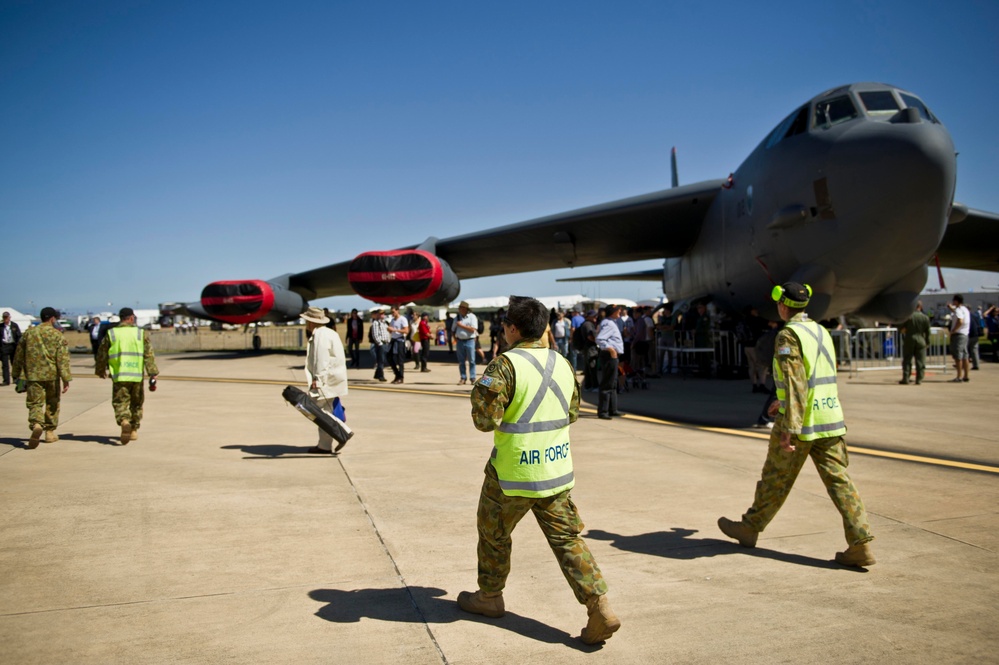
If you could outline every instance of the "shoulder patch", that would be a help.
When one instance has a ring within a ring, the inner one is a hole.
[[[484,376],[479,379],[478,383],[486,387],[490,387],[493,382],[493,378],[488,376]]]
[[[778,347],[776,353],[780,356],[790,356],[792,352],[791,348],[788,346],[782,346]]]

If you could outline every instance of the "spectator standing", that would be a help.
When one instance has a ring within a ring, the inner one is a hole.
[[[11,382],[11,364],[15,354],[17,345],[21,338],[22,334],[20,329],[17,323],[12,321],[10,312],[4,311],[2,315],[2,327],[0,327],[0,362],[2,362],[2,376],[3,380],[2,385],[7,387]]]
[[[428,363],[433,336],[429,324],[429,312],[423,312],[420,316],[418,327],[418,337],[421,347],[419,355],[420,371],[426,373],[431,371],[428,367]]]
[[[557,350],[561,354],[568,359],[569,349],[569,323],[566,319],[563,311],[558,311],[556,320],[552,326],[552,332],[554,337]]]
[[[384,318],[384,311],[380,309],[372,311],[372,321],[369,330],[369,340],[371,353],[374,361],[375,367],[374,379],[381,382],[387,381],[384,372],[385,359],[387,350],[391,343],[391,336]]]
[[[969,307],[970,324],[969,329],[968,346],[969,360],[972,370],[979,370],[980,356],[979,358],[980,340],[987,334],[983,318],[980,307],[972,312]]]
[[[617,407],[617,383],[619,359],[624,353],[624,342],[617,322],[621,314],[621,308],[615,305],[608,305],[605,309],[605,317],[601,322],[595,338],[595,342],[599,355],[598,363],[599,369],[599,395],[598,418],[603,419],[610,419],[614,416],[622,416]]]
[[[92,347],[92,353],[96,361],[96,359],[99,347],[103,337],[103,330],[99,316],[94,316],[91,321],[87,324],[87,329]]]
[[[347,343],[347,351],[351,358],[350,368],[360,368],[360,344],[364,337],[364,322],[360,317],[357,309],[353,308],[347,321],[346,337]]]
[[[478,321],[476,315],[470,311],[470,307],[468,301],[461,301],[459,305],[458,314],[453,323],[453,334],[455,341],[460,379],[458,384],[463,385],[470,380],[473,384],[476,380],[476,347],[475,342],[478,335]],[[466,374],[466,361],[468,365],[468,369]]]
[[[951,352],[954,359],[957,376],[951,382],[958,383],[970,381],[968,374],[970,365],[968,351],[968,338],[970,330],[970,314],[968,310],[963,304],[963,295],[954,295],[952,302],[949,306],[952,312],[951,327]]]
[[[986,328],[986,336],[990,341],[993,362],[999,362],[999,307],[992,305],[985,312],[984,317]]]
[[[400,384],[404,382],[404,374],[406,354],[406,339],[410,328],[408,319],[400,313],[399,306],[392,306],[391,311],[392,317],[387,327],[391,337],[389,352],[389,362],[394,374],[393,384]]]
[[[903,358],[902,362],[903,376],[899,383],[903,385],[908,384],[910,379],[913,361],[915,361],[915,381],[917,385],[921,384],[925,374],[926,349],[929,344],[930,326],[930,320],[923,312],[923,304],[919,300],[912,315],[899,327],[904,335],[903,344]]]

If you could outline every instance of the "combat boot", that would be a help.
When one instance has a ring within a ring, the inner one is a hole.
[[[134,428],[131,432],[130,437],[130,441],[136,441],[138,438],[138,430]]]
[[[748,548],[752,548],[756,545],[759,533],[751,528],[743,522],[735,522],[724,517],[720,517],[717,523],[721,531],[726,535],[738,541],[741,546]]]
[[[34,424],[31,429],[32,431],[31,436],[26,444],[26,448],[31,449],[37,448],[43,433],[43,427],[39,424]]]
[[[861,544],[851,545],[848,549],[843,552],[837,552],[835,556],[835,561],[845,566],[864,567],[874,565],[876,561],[871,550],[869,541]]]
[[[54,430],[46,430],[44,439],[46,443],[53,443],[58,441],[59,439],[58,435],[56,434]]]
[[[588,623],[582,630],[580,637],[581,641],[587,644],[596,644],[607,640],[620,628],[621,622],[611,609],[605,594],[589,598],[586,603],[588,616]]]
[[[120,443],[122,445],[127,445],[131,439],[132,430],[131,423],[127,420],[122,420],[120,426],[121,426]]]
[[[460,608],[467,612],[494,618],[502,617],[505,613],[505,606],[501,591],[499,592],[487,592],[479,590],[475,592],[460,592],[457,601]]]

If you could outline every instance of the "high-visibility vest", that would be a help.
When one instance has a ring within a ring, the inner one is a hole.
[[[825,328],[813,321],[789,321],[786,327],[795,334],[801,347],[808,388],[801,432],[796,436],[804,441],[841,436],[846,433],[845,419],[838,397],[836,382],[837,369],[832,338]],[[786,384],[776,354],[773,363],[773,371],[781,413],[785,413],[786,397]]]
[[[491,461],[497,473],[501,489],[506,495],[538,498],[551,496],[569,489],[574,485],[573,467],[569,442],[569,406],[576,380],[568,361],[555,350],[516,348],[502,354],[513,364],[516,378],[514,395],[504,412],[503,421],[494,432],[494,446]]]
[[[110,340],[108,362],[112,380],[116,382],[141,382],[143,378],[144,343],[143,330],[136,326],[126,326],[122,327],[109,329],[107,334]]]

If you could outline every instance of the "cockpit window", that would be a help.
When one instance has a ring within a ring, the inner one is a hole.
[[[912,95],[900,92],[900,96],[907,107],[917,109],[922,118],[930,122],[939,123],[938,119],[932,114],[922,101]]]
[[[850,97],[844,96],[829,100],[816,103],[813,121],[813,126],[827,129],[832,126],[845,122],[858,117],[858,113]]]
[[[860,98],[869,115],[873,117],[890,117],[897,113],[900,108],[893,94],[889,91],[870,91],[859,93]]]
[[[768,137],[766,143],[766,148],[769,148],[786,138],[805,132],[807,129],[808,111],[808,107],[804,106],[784,119],[771,133]]]

